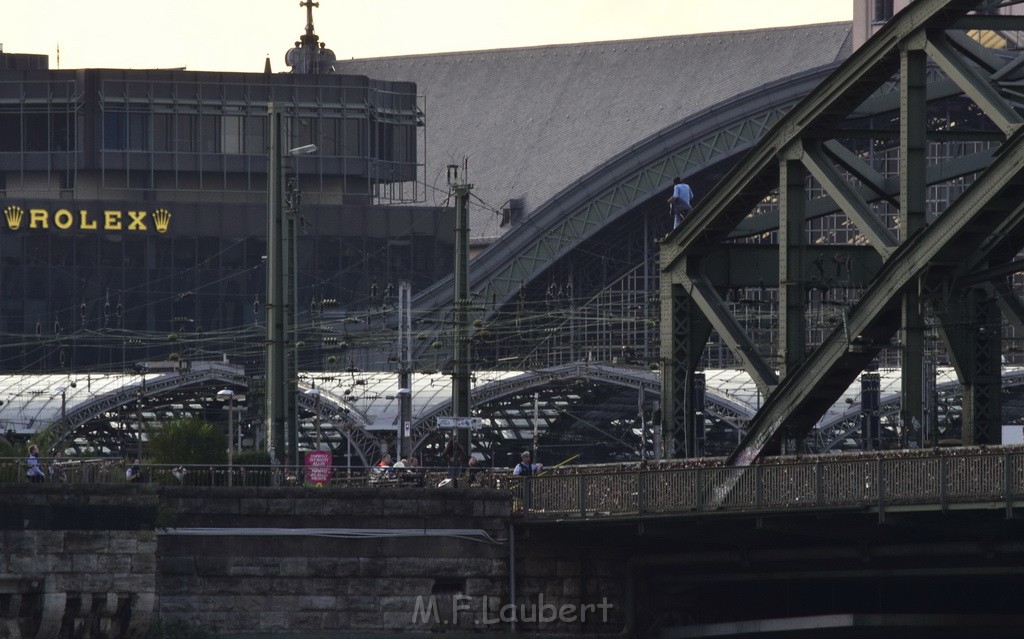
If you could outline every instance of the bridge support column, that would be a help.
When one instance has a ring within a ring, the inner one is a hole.
[[[973,287],[947,298],[942,326],[953,362],[963,385],[962,441],[966,444],[999,444],[1001,440],[1001,318],[997,302],[983,287]]]
[[[974,320],[967,330],[971,330],[971,356],[968,362],[971,366],[970,375],[965,377],[963,412],[963,439],[966,444],[993,445],[1001,443],[1001,405],[1000,401],[1001,379],[1001,317],[995,301],[981,290],[973,288],[971,297]]]
[[[926,226],[927,186],[926,172],[927,152],[927,113],[925,36],[922,34],[904,45],[901,51],[900,99],[900,221],[903,241]],[[908,287],[902,298],[902,314],[901,341],[903,345],[901,384],[901,431],[900,444],[905,447],[911,432],[918,441],[923,437],[925,418],[924,367],[924,325],[921,293],[916,287]]]
[[[779,269],[780,349],[781,377],[783,378],[803,361],[806,348],[806,287],[804,283],[804,265],[806,249],[806,189],[807,171],[799,160],[799,153],[794,153],[792,158],[788,157],[780,162],[780,204]]]
[[[704,429],[703,390],[699,410],[695,403],[695,374],[707,340],[711,332],[711,325],[704,317],[695,301],[686,293],[683,286],[662,278],[662,295],[672,301],[661,308],[669,310],[669,317],[662,317],[662,350],[664,362],[662,380],[662,407],[663,433],[655,438],[655,458],[673,457],[681,447],[683,456],[695,457],[703,453],[698,441],[698,432]]]

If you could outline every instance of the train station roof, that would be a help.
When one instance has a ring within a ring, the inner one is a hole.
[[[442,205],[447,195],[446,166],[468,160],[468,181],[474,185],[470,207],[472,239],[481,242],[501,236],[505,230],[497,213],[512,199],[521,202],[526,215],[619,153],[696,114],[785,77],[837,63],[850,55],[852,23],[840,22],[802,26],[600,42],[347,60],[338,61],[337,72],[416,82],[426,113],[426,173],[428,205]]]

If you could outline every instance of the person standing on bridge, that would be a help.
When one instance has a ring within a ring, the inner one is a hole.
[[[537,474],[542,468],[542,464],[538,463],[531,463],[531,453],[528,451],[524,451],[521,456],[521,462],[514,467],[513,474],[516,476],[528,477]]]
[[[30,482],[35,483],[45,482],[45,474],[39,463],[38,454],[38,447],[32,444],[29,448],[29,452],[27,460],[27,464],[28,468],[27,473]]]
[[[538,474],[542,468],[541,464],[531,462],[531,455],[529,451],[524,451],[521,456],[521,460],[515,467],[513,471],[513,475],[521,478],[520,483],[520,497],[523,509],[529,509],[532,504],[532,493],[531,478]]]
[[[681,177],[677,177],[673,179],[673,192],[669,199],[670,211],[673,218],[673,229],[678,228],[681,224],[683,220],[692,210],[692,203],[693,193],[689,185],[683,182]]]
[[[445,485],[449,483],[454,483],[454,487],[458,489],[458,482],[463,473],[463,465],[467,452],[458,439],[456,431],[452,430],[443,452],[447,465],[447,479],[449,480]]]

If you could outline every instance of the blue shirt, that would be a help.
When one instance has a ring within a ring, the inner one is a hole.
[[[692,191],[688,185],[684,183],[680,183],[675,185],[674,184],[673,194],[673,198],[678,198],[683,200],[687,205],[691,205],[691,201],[693,195]]]

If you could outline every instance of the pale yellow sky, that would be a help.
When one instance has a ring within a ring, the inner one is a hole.
[[[747,29],[850,20],[854,0],[685,0],[667,3],[663,0],[320,0],[313,17],[317,35],[340,59],[541,45]],[[57,67],[56,54],[59,46],[61,68],[151,68],[184,67],[194,70],[260,71],[268,53],[274,71],[286,71],[282,57],[304,31],[305,11],[296,0],[3,0],[0,4],[0,43],[6,52],[49,54],[51,68]]]

